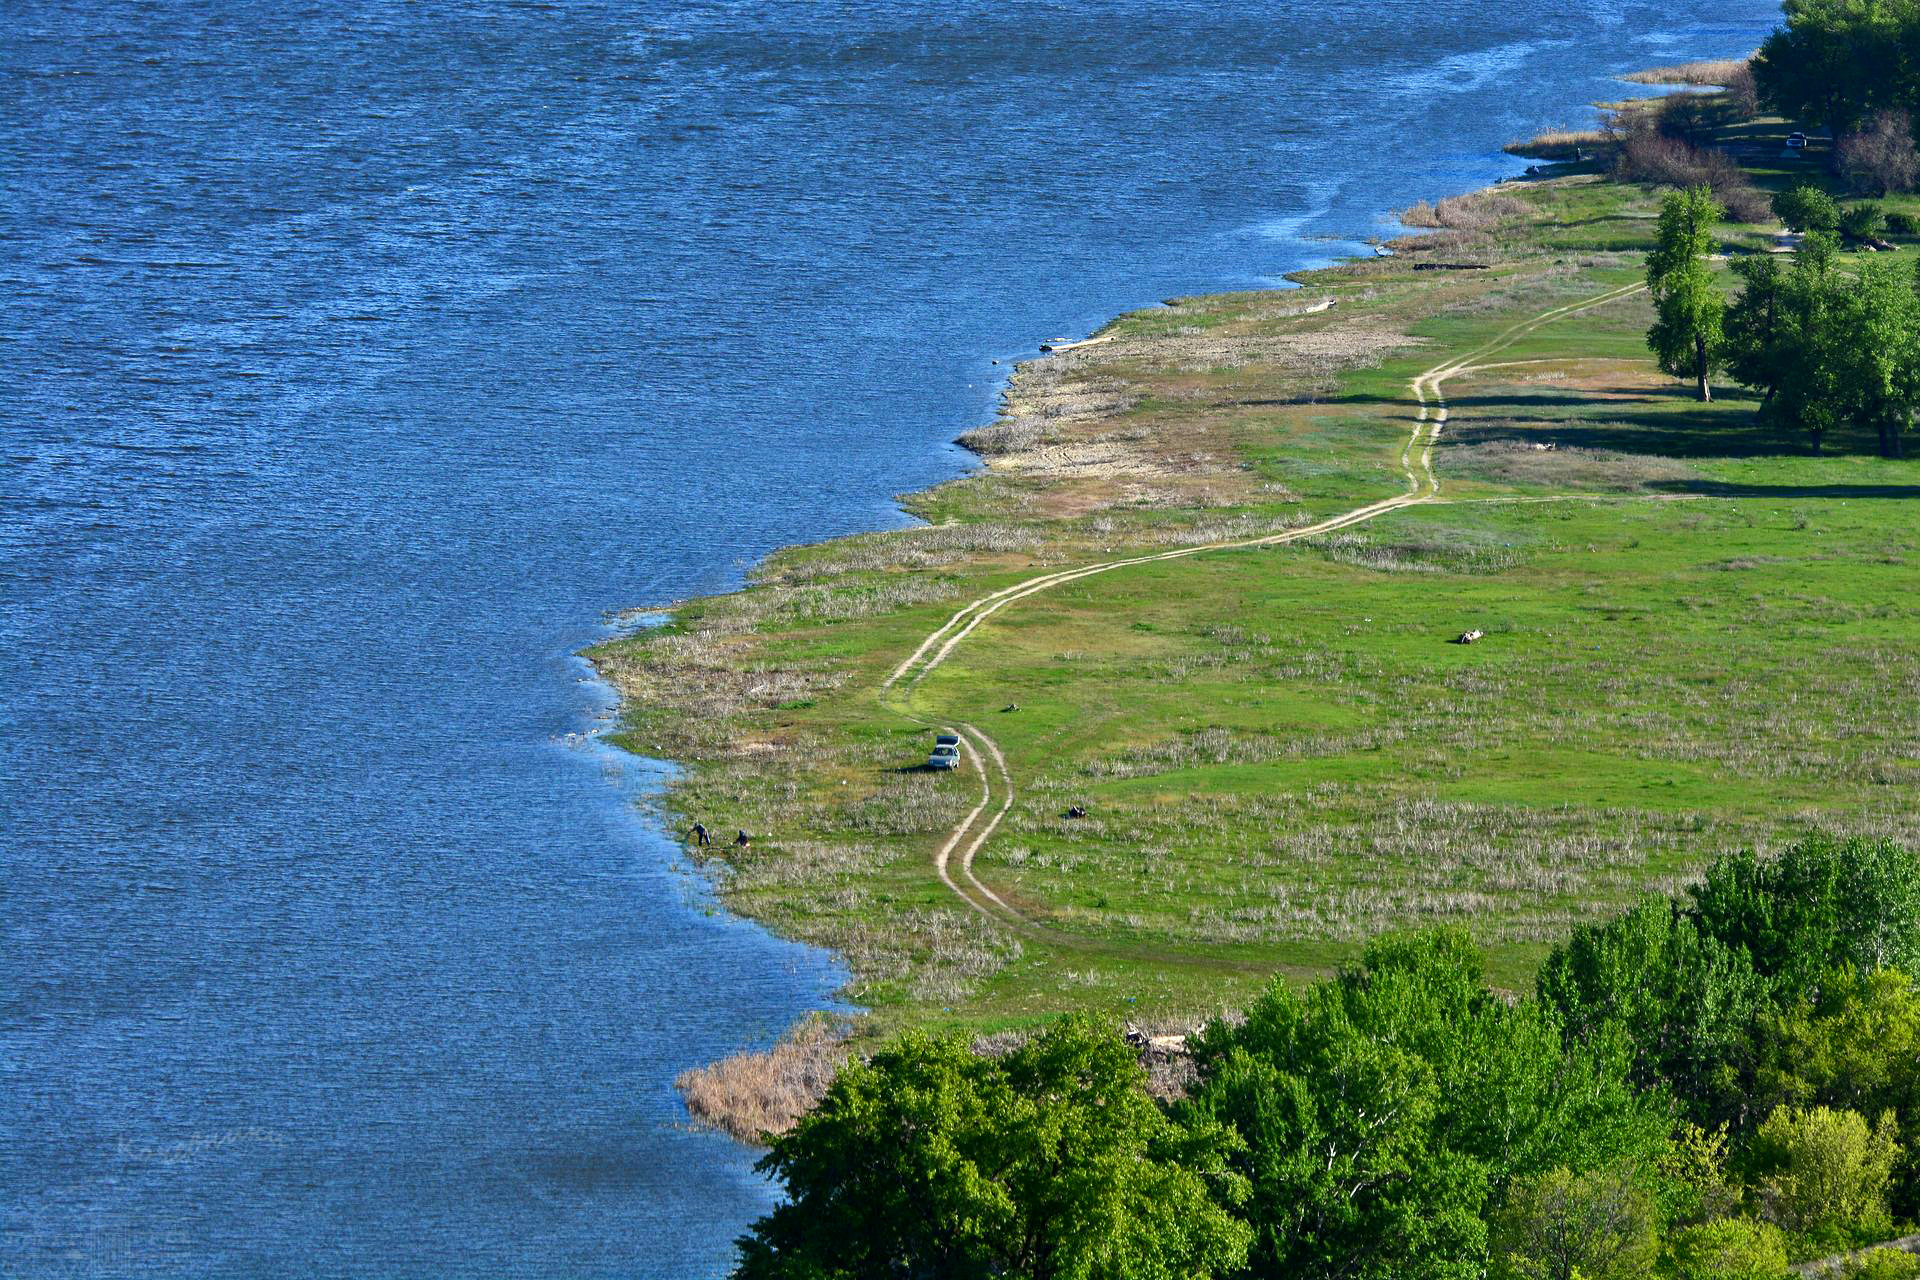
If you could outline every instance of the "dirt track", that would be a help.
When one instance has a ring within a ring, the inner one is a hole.
[[[1437,500],[1442,485],[1432,468],[1433,443],[1449,418],[1441,384],[1554,320],[1631,296],[1646,287],[1637,283],[1549,310],[1513,325],[1477,348],[1425,370],[1408,383],[1417,408],[1414,424],[1400,457],[1408,491],[1306,526],[1256,538],[1204,543],[1043,574],[981,597],[965,605],[925,639],[882,683],[882,691],[916,685],[939,666],[989,617],[1015,603],[1059,585],[1131,566],[1218,551],[1285,544],[1364,522],[1400,509]],[[933,857],[937,875],[953,893],[987,918],[1029,936],[1076,946],[1083,942],[1027,917],[981,881],[973,871],[973,859],[1012,806],[1016,788],[1004,755],[991,737],[971,724],[952,725],[982,782],[982,799],[945,838]]]

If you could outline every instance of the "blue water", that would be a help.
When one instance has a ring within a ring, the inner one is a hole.
[[[4,928],[0,965],[0,1273],[23,1275],[704,1277],[725,1270],[731,1238],[771,1200],[742,1149],[681,1127],[674,1072],[773,1035],[844,980],[831,960],[723,916],[636,803],[662,772],[585,740],[607,703],[575,658],[612,610],[724,587],[775,544],[900,522],[889,498],[964,467],[949,438],[988,415],[1001,361],[1170,293],[1267,283],[1378,228],[1380,211],[1515,170],[1497,146],[1617,91],[1606,72],[1750,48],[1773,15],[1763,0],[1731,0],[1676,26],[1667,6],[1435,0],[1052,4],[104,4],[12,0],[0,45],[0,595]]]

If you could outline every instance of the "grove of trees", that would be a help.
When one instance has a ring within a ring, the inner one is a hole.
[[[1199,1079],[1186,1098],[1166,1105],[1148,1098],[1143,1069],[1110,1026],[1068,1017],[1001,1058],[978,1055],[956,1038],[909,1036],[840,1076],[820,1107],[774,1143],[760,1167],[783,1182],[787,1198],[742,1239],[739,1277],[1074,1278],[1250,1276],[1311,1280],[1620,1280],[1635,1278],[1783,1280],[1789,1261],[1882,1240],[1920,1209],[1920,987],[1920,860],[1887,842],[1810,837],[1769,861],[1745,853],[1722,858],[1695,887],[1577,931],[1546,960],[1530,999],[1490,990],[1481,954],[1463,933],[1444,930],[1376,939],[1353,966],[1302,991],[1278,981],[1236,1021],[1213,1022],[1192,1046]],[[1868,1275],[1914,1276],[1920,1261],[1887,1253]]]
[[[1668,193],[1647,273],[1657,313],[1647,341],[1664,371],[1695,382],[1701,399],[1710,399],[1709,374],[1721,370],[1761,394],[1762,420],[1807,435],[1816,453],[1833,429],[1848,422],[1874,430],[1883,456],[1901,456],[1920,401],[1920,276],[1915,266],[1888,259],[1846,264],[1834,229],[1847,221],[1829,197],[1809,186],[1783,192],[1774,204],[1784,222],[1807,229],[1789,266],[1772,254],[1750,254],[1731,263],[1741,289],[1729,304],[1716,285],[1707,257],[1718,207],[1705,187]]]

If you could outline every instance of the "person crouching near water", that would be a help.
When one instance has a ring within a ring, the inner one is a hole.
[[[736,838],[733,843],[734,848],[745,850],[751,846],[751,839],[743,829],[738,831]]]

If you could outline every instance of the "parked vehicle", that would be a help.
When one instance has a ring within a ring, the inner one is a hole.
[[[931,769],[940,770],[958,769],[961,757],[959,735],[948,732],[937,734],[935,745],[926,765]]]

